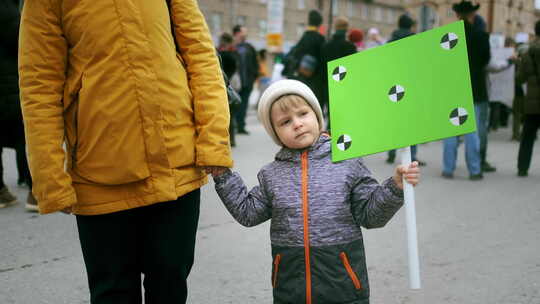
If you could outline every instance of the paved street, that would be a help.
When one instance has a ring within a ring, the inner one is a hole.
[[[497,172],[486,174],[483,181],[469,182],[464,160],[464,148],[460,147],[456,179],[446,180],[441,178],[442,146],[440,141],[419,146],[419,157],[429,164],[423,168],[423,181],[416,191],[417,212],[422,290],[409,291],[404,209],[383,229],[364,231],[373,304],[415,303],[438,304],[446,303],[465,304],[540,304],[540,146],[537,142],[529,178],[516,178],[516,163],[518,143],[509,141],[510,129],[501,129],[490,134],[489,159],[498,168]],[[68,304],[89,303],[86,277],[73,216],[58,214],[42,216],[24,211],[23,204],[0,210],[0,304]],[[232,303],[236,304],[271,303],[269,223],[252,228],[246,228],[236,223],[221,204],[210,183],[203,191],[196,260],[189,283],[190,289],[189,303]],[[252,112],[249,118],[249,136],[238,136],[238,147],[234,149],[235,166],[250,187],[255,185],[258,169],[271,160],[277,149],[265,133]],[[13,150],[4,149],[5,181],[21,200],[26,200],[26,189],[17,188],[15,163]],[[379,154],[366,158],[367,165],[380,180],[392,174],[393,167],[384,163],[385,155]]]

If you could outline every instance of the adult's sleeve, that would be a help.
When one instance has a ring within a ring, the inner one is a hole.
[[[530,55],[530,50],[524,54],[521,59],[517,66],[517,71],[516,80],[518,84],[522,84],[527,82],[530,77],[534,74],[533,64],[532,59]]]
[[[480,54],[481,63],[483,67],[487,66],[489,63],[491,59],[490,45],[489,40],[489,35],[486,33],[482,33],[481,37]]]
[[[62,100],[65,80],[67,60],[67,43],[62,31],[60,7],[62,0],[25,1],[21,21],[19,41],[19,77],[21,104],[23,114],[28,154],[28,160],[33,181],[33,193],[38,202],[40,213],[49,213],[61,210],[76,203],[76,197],[71,178],[65,170],[65,153],[63,149],[64,133],[63,105]]]
[[[175,37],[180,49],[181,56],[186,64],[190,89],[193,95],[195,121],[198,135],[196,143],[196,166],[213,166],[232,167],[233,163],[230,150],[228,129],[230,117],[226,92],[223,78],[216,52],[204,18],[195,0],[171,0],[171,12]]]

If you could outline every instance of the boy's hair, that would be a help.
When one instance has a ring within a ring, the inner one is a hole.
[[[229,44],[233,42],[233,38],[231,34],[225,32],[221,34],[220,39],[220,44]]]
[[[345,17],[338,17],[335,22],[335,30],[347,30],[349,26],[349,22],[347,18]]]
[[[309,103],[302,97],[298,95],[294,94],[287,94],[289,95],[284,95],[279,98],[272,104],[271,109],[276,106],[282,111],[288,111],[291,109],[295,109],[303,105],[308,105],[309,107]]]
[[[232,30],[233,35],[234,35],[241,31],[243,26],[238,24],[234,26]]]
[[[399,17],[398,22],[398,26],[399,28],[410,29],[414,26],[416,22],[407,14],[403,14]]]
[[[540,20],[538,20],[535,24],[535,34],[536,36],[540,36]]]
[[[308,15],[308,25],[313,26],[319,27],[322,23],[323,19],[320,13],[316,10],[311,10]]]

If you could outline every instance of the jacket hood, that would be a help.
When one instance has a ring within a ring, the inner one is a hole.
[[[284,147],[275,155],[275,160],[280,161],[286,161],[295,162],[300,161],[300,157],[303,152],[307,150],[310,156],[315,159],[319,159],[323,158],[327,156],[331,153],[331,147],[330,143],[331,139],[329,135],[325,133],[322,133],[315,143],[309,147],[305,149],[296,150]]]

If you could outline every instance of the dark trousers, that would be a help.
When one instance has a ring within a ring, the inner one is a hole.
[[[141,274],[144,275],[145,304],[185,303],[187,298],[187,287],[186,280],[193,264],[196,232],[199,216],[200,190],[195,190],[173,201],[160,203],[148,206],[110,214],[91,216],[76,216],[81,246],[87,272],[92,304],[142,304]]]
[[[518,160],[518,170],[521,172],[528,172],[530,166],[534,144],[536,138],[537,132],[540,127],[540,114],[530,115],[524,115],[524,121],[521,140],[519,149]]]
[[[2,155],[2,147],[0,147],[0,189],[4,187],[5,185],[3,177],[3,172]]]
[[[245,121],[248,108],[249,104],[249,98],[253,88],[252,84],[251,86],[245,87],[244,87],[240,90],[239,94],[241,98],[241,103],[237,110],[236,111],[235,116],[237,124],[236,126],[238,131],[245,131]]]
[[[418,146],[415,145],[411,146],[411,157],[412,161],[416,161],[417,159],[417,147]],[[396,150],[389,150],[388,153],[388,159],[394,161],[394,160],[396,156]]]
[[[25,183],[32,189],[32,181],[28,165],[26,154],[26,149],[25,142],[23,141],[21,142],[17,142],[13,147],[16,152],[16,163],[18,171],[18,184]],[[0,147],[0,188],[3,188],[5,186],[3,177],[2,152],[2,147]]]

